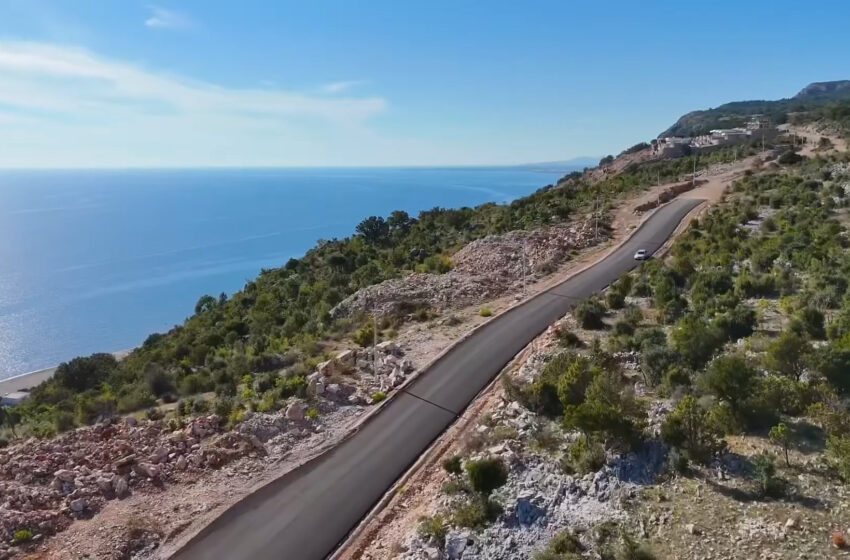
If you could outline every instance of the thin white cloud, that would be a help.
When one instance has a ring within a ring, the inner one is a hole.
[[[321,86],[320,91],[329,94],[336,94],[343,93],[357,86],[364,84],[366,80],[349,80],[347,81],[341,81],[329,83]]]
[[[385,109],[386,101],[380,97],[327,96],[272,87],[234,88],[158,72],[135,65],[102,57],[82,49],[42,43],[0,41],[0,133],[0,167],[58,166],[237,165],[279,165],[331,160],[348,145],[358,146],[362,138],[371,136],[366,123]]]
[[[145,20],[144,25],[151,28],[167,28],[171,29],[184,28],[191,26],[191,20],[185,15],[174,10],[167,9],[157,6],[152,5],[148,6],[151,11],[151,16]]]

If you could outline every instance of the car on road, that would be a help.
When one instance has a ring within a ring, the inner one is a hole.
[[[634,255],[634,260],[642,261],[643,260],[647,260],[649,257],[647,250],[643,249],[639,249]]]

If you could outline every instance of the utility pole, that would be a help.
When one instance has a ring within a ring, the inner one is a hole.
[[[695,186],[696,176],[697,155],[695,151],[694,155],[693,164],[693,168],[692,185]]]
[[[596,192],[596,196],[594,213],[595,223],[595,233],[594,238],[595,242],[598,242],[598,229],[599,207],[599,189],[597,186]]]
[[[373,306],[373,367],[374,375],[380,378],[380,387],[382,392],[385,390],[384,379],[379,375],[378,362],[377,339],[378,341],[377,320],[377,313],[376,306]]]
[[[526,241],[527,240],[523,239],[521,247],[522,271],[522,289],[523,297],[527,296],[527,282],[526,261],[527,257],[526,252]]]

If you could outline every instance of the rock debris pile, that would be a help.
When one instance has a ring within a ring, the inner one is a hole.
[[[524,274],[529,280],[552,272],[569,258],[571,251],[582,249],[604,239],[605,233],[600,228],[598,238],[592,219],[572,226],[554,226],[532,231],[514,231],[501,235],[491,235],[470,243],[453,255],[454,269],[444,274],[415,273],[405,277],[393,279],[363,289],[343,300],[331,312],[334,317],[350,316],[359,312],[375,312],[380,316],[397,314],[409,306],[427,306],[443,309],[473,305],[521,288]]]
[[[139,422],[132,418],[78,429],[50,440],[29,440],[0,451],[0,542],[11,543],[18,531],[28,531],[36,538],[63,530],[76,518],[90,517],[100,510],[107,500],[124,498],[139,488],[152,485],[160,486],[179,477],[181,473],[220,467],[239,457],[264,455],[267,451],[256,436],[239,432],[222,432],[220,419],[215,414],[191,419],[183,429],[171,430],[161,421]],[[0,558],[10,553],[7,544],[0,544]]]
[[[376,345],[374,352],[371,348],[346,350],[341,352],[333,359],[318,364],[317,370],[308,377],[308,390],[312,395],[320,396],[334,403],[356,405],[371,404],[375,392],[385,392],[402,384],[414,370],[412,362],[404,356],[404,350],[392,341],[384,341]]]

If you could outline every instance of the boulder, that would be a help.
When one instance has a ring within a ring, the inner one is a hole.
[[[285,412],[285,417],[289,420],[296,421],[300,421],[304,419],[306,411],[306,407],[303,403],[299,401],[295,401],[288,406]]]
[[[79,499],[72,500],[69,504],[70,509],[76,514],[80,514],[87,508],[88,504],[86,498],[77,498]]]
[[[456,534],[451,533],[446,537],[445,544],[445,555],[450,560],[459,560],[463,558],[463,555],[468,546],[473,543],[469,533],[464,532]]]
[[[123,468],[127,467],[135,463],[137,459],[136,453],[132,453],[127,455],[116,461],[115,460],[114,466],[115,470],[119,470]]]
[[[517,499],[515,507],[515,514],[518,522],[522,525],[530,525],[546,515],[546,510],[536,504],[533,494],[521,494]]]
[[[121,498],[125,497],[129,495],[129,486],[126,478],[118,476],[113,479],[112,483],[113,489],[117,497]]]
[[[134,472],[140,476],[142,476],[153,479],[158,478],[160,474],[160,468],[156,465],[149,463],[140,462],[134,465],[133,468]]]
[[[65,469],[61,469],[54,473],[55,478],[63,482],[73,482],[78,474],[74,471]]]
[[[102,493],[107,494],[111,493],[114,491],[113,487],[113,483],[112,479],[105,477],[97,477],[96,483],[98,487]]]
[[[317,366],[317,371],[323,375],[323,376],[328,377],[335,373],[334,360],[329,360],[319,363]]]
[[[154,453],[150,455],[149,460],[152,463],[157,464],[163,462],[167,458],[169,450],[164,446],[158,446],[154,452]]]
[[[321,380],[317,379],[308,379],[308,392],[313,395],[320,395],[324,393],[325,389],[325,385]]]
[[[339,363],[352,366],[355,364],[356,359],[357,355],[356,350],[348,349],[350,350],[345,350],[337,354],[336,359]]]
[[[397,352],[398,348],[397,344],[393,341],[389,340],[377,344],[377,350],[385,354],[394,354]]]
[[[182,455],[180,456],[179,456],[176,462],[176,468],[181,471],[185,470],[187,468],[188,464],[186,457]]]

